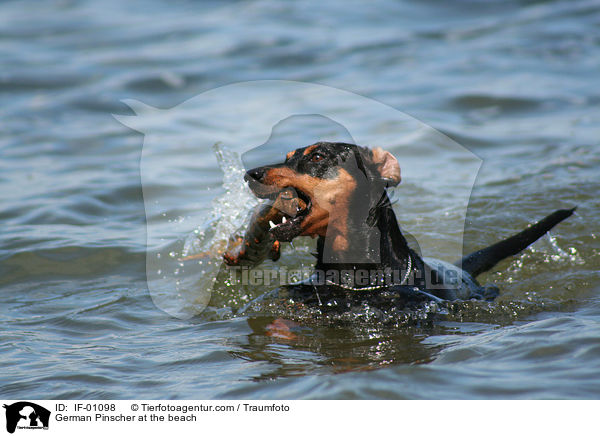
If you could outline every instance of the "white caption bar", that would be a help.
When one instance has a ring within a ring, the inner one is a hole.
[[[459,435],[555,434],[586,434],[596,426],[597,401],[323,401],[144,401],[66,401],[16,400],[0,400],[5,407],[0,420],[2,427],[0,434],[31,435],[94,435],[119,434],[182,435],[217,434],[262,435],[274,432],[283,435],[306,434],[381,435],[387,434],[424,435],[430,434]]]

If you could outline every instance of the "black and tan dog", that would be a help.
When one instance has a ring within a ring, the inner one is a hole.
[[[283,163],[248,170],[245,178],[254,194],[260,198],[274,199],[274,203],[265,205],[255,213],[246,238],[224,256],[226,264],[258,263],[270,254],[272,259],[278,258],[279,241],[290,241],[299,236],[318,237],[315,272],[311,278],[303,282],[278,289],[275,294],[308,304],[312,303],[344,310],[353,304],[367,301],[372,306],[382,308],[390,307],[401,308],[430,301],[477,299],[491,300],[499,294],[497,288],[482,286],[475,280],[476,276],[490,269],[501,260],[517,253],[535,241],[557,224],[572,214],[574,209],[557,211],[518,234],[467,256],[454,265],[437,260],[421,258],[408,244],[399,227],[385,188],[398,185],[401,180],[400,165],[392,154],[379,148],[371,149],[345,143],[320,142],[290,152]]]

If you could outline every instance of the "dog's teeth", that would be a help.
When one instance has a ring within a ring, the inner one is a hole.
[[[285,224],[287,220],[286,219],[285,215],[282,219],[282,224]]]
[[[276,226],[271,219],[269,222],[270,228],[275,228]]]

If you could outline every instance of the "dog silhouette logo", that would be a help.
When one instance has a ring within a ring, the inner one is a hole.
[[[9,433],[14,433],[17,428],[22,429],[48,429],[50,416],[51,412],[45,408],[34,403],[22,401],[7,405],[2,405],[6,410],[6,428]]]

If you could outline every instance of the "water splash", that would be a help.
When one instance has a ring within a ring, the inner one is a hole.
[[[219,282],[217,277],[222,267],[222,254],[225,249],[230,235],[242,228],[249,213],[259,203],[243,181],[244,169],[239,155],[217,143],[212,147],[223,175],[222,193],[213,200],[210,211],[202,223],[182,240],[174,241],[154,252],[149,254],[147,266],[148,272],[148,283],[152,298],[157,306],[171,315],[180,318],[190,318],[204,311],[210,303],[215,285]],[[230,309],[222,308],[214,310],[230,313]]]
[[[219,166],[223,173],[223,181],[222,186],[224,193],[213,200],[207,222],[203,224],[187,237],[181,252],[181,257],[185,257],[205,253],[210,257],[219,259],[230,235],[237,231],[243,226],[248,215],[259,203],[255,196],[251,193],[246,183],[243,182],[245,172],[239,154],[228,149],[217,142],[213,148]]]
[[[551,261],[555,262],[559,262],[575,264],[582,265],[585,263],[584,259],[582,258],[575,247],[568,247],[564,249],[560,247],[555,236],[548,232],[545,237],[545,241],[550,245],[551,249],[551,253],[546,254],[548,258],[545,262]]]

